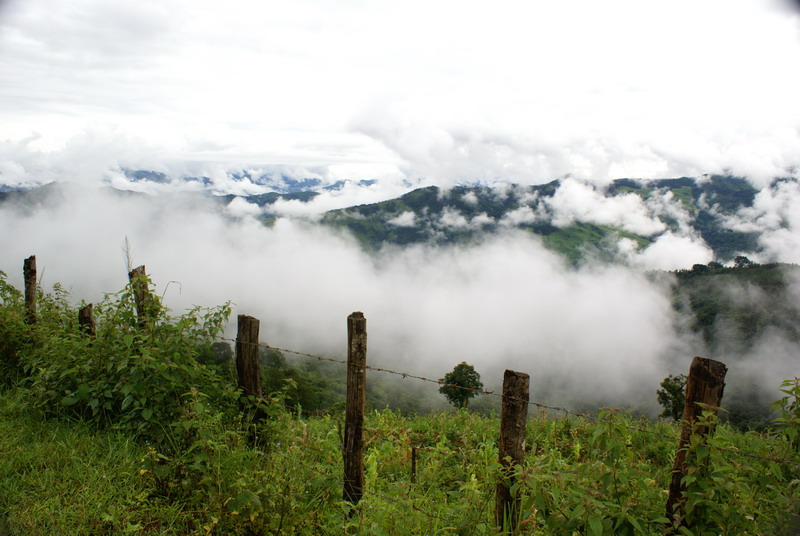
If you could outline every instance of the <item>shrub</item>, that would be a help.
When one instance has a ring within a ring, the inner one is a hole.
[[[142,325],[136,313],[132,287],[128,285],[121,292],[109,295],[95,308],[97,335],[94,339],[81,332],[77,323],[77,309],[69,304],[67,293],[57,285],[52,293],[42,295],[39,301],[40,321],[32,328],[36,343],[20,354],[20,363],[28,377],[26,381],[34,394],[37,407],[46,415],[80,418],[103,426],[110,425],[162,443],[169,442],[169,426],[187,412],[183,396],[191,392],[204,393],[221,409],[233,409],[238,395],[234,386],[197,360],[201,352],[207,352],[231,312],[229,305],[206,309],[196,307],[177,317],[169,317],[169,311],[154,298],[146,324]]]

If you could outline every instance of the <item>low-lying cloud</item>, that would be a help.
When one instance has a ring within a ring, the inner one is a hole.
[[[584,401],[654,409],[654,391],[665,374],[683,372],[698,348],[696,338],[681,333],[665,287],[628,268],[606,264],[574,270],[527,233],[509,232],[493,236],[491,240],[469,247],[411,247],[367,255],[351,237],[300,220],[280,218],[269,228],[241,209],[233,219],[229,210],[204,198],[126,196],[77,187],[65,190],[64,201],[24,212],[5,205],[0,211],[0,268],[20,287],[22,259],[35,253],[45,288],[58,281],[71,290],[75,300],[95,301],[126,284],[126,270],[121,248],[126,236],[133,246],[133,262],[147,265],[167,306],[179,311],[194,304],[213,305],[233,300],[235,313],[249,314],[262,319],[262,339],[276,346],[342,356],[345,346],[345,317],[354,310],[364,311],[369,322],[370,362],[400,370],[439,378],[461,360],[473,363],[489,384],[498,381],[504,367],[530,372],[534,386],[533,397],[563,401],[578,397]]]

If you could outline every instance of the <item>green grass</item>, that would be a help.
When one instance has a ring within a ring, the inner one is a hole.
[[[141,498],[149,493],[137,475],[145,449],[130,438],[115,432],[98,432],[79,422],[41,421],[31,412],[23,391],[12,391],[3,395],[0,404],[0,513],[5,520],[10,534],[30,535],[77,534],[104,534],[121,533],[130,528],[143,527],[154,522],[161,527],[174,523],[179,514],[175,506],[154,508]]]
[[[559,228],[554,232],[543,236],[543,242],[546,247],[563,255],[574,265],[587,258],[587,253],[603,258],[608,257],[610,248],[606,246],[622,238],[628,238],[637,243],[639,248],[644,249],[652,242],[648,239],[611,226],[598,225],[586,223],[577,223],[567,227]]]
[[[505,471],[498,461],[498,417],[465,410],[406,416],[388,410],[367,412],[364,430],[365,495],[358,506],[342,501],[342,410],[307,419],[288,409],[289,391],[279,391],[258,402],[265,419],[253,423],[252,401],[239,397],[229,379],[196,361],[213,338],[226,309],[195,310],[173,319],[164,308],[142,329],[130,299],[130,288],[108,298],[98,310],[97,338],[89,339],[76,327],[76,312],[63,291],[39,297],[39,321],[32,327],[23,323],[21,295],[0,280],[0,492],[0,530],[6,535],[265,535],[269,534],[326,535],[486,535],[497,534],[493,512],[496,483],[513,477],[522,515],[519,534],[640,536],[665,533],[664,505],[678,434],[677,424],[612,413],[570,419],[532,412],[527,424],[525,463]],[[784,390],[784,429],[745,434],[723,423],[707,444],[694,444],[686,496],[697,536],[724,534],[791,534],[787,527],[798,522],[800,465],[762,459],[775,456],[797,460],[800,385],[789,381]],[[410,471],[413,448],[419,456],[415,475]]]
[[[464,411],[406,417],[390,411],[371,412],[367,417],[364,435],[365,495],[353,516],[346,516],[348,508],[341,500],[342,463],[339,447],[340,415],[301,419],[281,413],[263,430],[256,445],[248,444],[245,434],[207,423],[204,448],[195,451],[201,464],[192,456],[149,464],[154,459],[152,449],[121,433],[93,429],[81,422],[42,420],[31,414],[25,390],[13,389],[0,396],[0,510],[10,535],[101,534],[493,534],[494,489],[501,472],[497,463],[497,418]],[[662,531],[664,500],[678,431],[674,423],[641,421],[613,415],[594,421],[533,414],[528,421],[526,464],[519,469],[525,534],[590,534],[602,527],[600,534],[648,534]],[[784,511],[797,505],[792,480],[798,476],[791,469],[767,462],[720,452],[716,467],[734,488],[714,488],[725,511],[736,509],[742,515],[735,520],[741,530],[772,534],[789,521]],[[777,437],[742,432],[720,425],[717,437],[726,446],[771,456],[792,454]],[[411,474],[411,446],[419,447],[415,483]]]

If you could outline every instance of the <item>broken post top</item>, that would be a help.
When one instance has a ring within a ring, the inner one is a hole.
[[[32,278],[35,282],[36,274],[36,256],[32,255],[24,260],[23,267],[23,272],[26,282]]]
[[[715,385],[722,384],[724,387],[724,381],[727,371],[727,366],[722,362],[707,358],[697,356],[693,358],[690,368],[690,373],[698,377],[711,384]]]
[[[504,379],[507,378],[512,378],[529,379],[529,374],[508,369],[506,369],[504,373]]]
[[[257,344],[259,339],[260,320],[254,317],[240,314],[237,318],[237,326],[238,330],[237,337],[237,343]]]
[[[145,265],[142,265],[132,269],[129,273],[129,279],[134,279],[132,278],[146,276],[146,270]]]
[[[363,312],[357,311],[350,314],[347,318],[348,332],[351,336],[354,335],[361,335],[366,336],[366,319],[364,316]]]
[[[728,366],[718,361],[697,356],[693,359],[687,379],[685,390],[685,400],[683,420],[694,424],[701,416],[703,406],[712,406],[714,413],[721,404],[725,385],[724,381]],[[689,434],[688,430],[685,426],[682,430],[682,435]]]

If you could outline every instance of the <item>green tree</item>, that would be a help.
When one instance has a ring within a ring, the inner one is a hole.
[[[469,400],[478,394],[483,387],[479,373],[470,365],[465,362],[460,362],[454,369],[439,380],[443,385],[439,388],[439,392],[447,398],[448,402],[459,408],[465,408],[469,405]]]
[[[681,419],[683,415],[685,400],[685,395],[686,375],[681,374],[676,376],[669,375],[660,384],[661,388],[657,392],[657,398],[659,403],[664,409],[661,415],[663,417],[671,417],[677,421]]]

